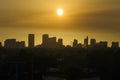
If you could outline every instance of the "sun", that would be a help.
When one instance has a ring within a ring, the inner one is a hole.
[[[64,12],[63,9],[59,8],[58,10],[57,8],[57,14],[60,16],[62,16]]]

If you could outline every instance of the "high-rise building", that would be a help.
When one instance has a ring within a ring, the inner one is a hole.
[[[4,41],[4,47],[7,48],[16,48],[17,47],[16,43],[16,39],[8,39]]]
[[[42,37],[42,43],[41,47],[44,48],[62,48],[63,46],[63,39],[59,39],[58,38],[58,42],[56,41],[57,39],[56,37],[49,37],[49,35],[48,34],[44,34]]]
[[[58,45],[63,45],[63,39],[58,39]]]
[[[96,43],[96,39],[91,39],[90,41],[90,45],[91,47],[95,47]]]
[[[2,43],[0,41],[0,47],[2,47]]]
[[[112,44],[111,48],[119,48],[119,42],[112,42]]]
[[[59,48],[63,48],[64,47],[63,44],[63,39],[58,39],[58,46]]]
[[[73,47],[77,47],[78,45],[78,41],[79,40],[75,39],[74,38]]]
[[[34,48],[34,34],[29,34],[28,37],[28,47],[30,48]]]
[[[43,47],[47,47],[49,39],[49,35],[48,34],[44,34],[42,37],[42,45]]]
[[[84,47],[87,48],[88,48],[88,35],[84,40]]]
[[[53,38],[49,38],[48,43],[48,47],[51,48],[56,48],[57,46],[56,37],[51,37]]]

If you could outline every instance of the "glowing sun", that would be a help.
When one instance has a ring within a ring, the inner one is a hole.
[[[62,16],[64,12],[63,9],[59,8],[58,10],[57,8],[57,14],[60,16]]]

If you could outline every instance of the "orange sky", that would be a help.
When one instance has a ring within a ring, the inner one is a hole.
[[[120,1],[118,0],[18,0],[0,0],[0,40],[2,43],[5,39],[10,38],[15,38],[18,40],[25,40],[27,43],[27,34],[32,33],[36,34],[36,45],[41,43],[41,38],[42,34],[48,33],[51,36],[56,36],[64,39],[64,44],[71,44],[71,41],[75,38],[79,40],[79,42],[83,42],[83,40],[87,35],[91,38],[95,38],[98,40],[96,41],[105,40],[109,41],[109,45],[112,41],[120,41],[120,36],[119,38],[120,32],[120,4],[119,6]],[[62,16],[61,17],[56,14],[56,10],[59,8],[63,8],[64,11],[64,15]]]

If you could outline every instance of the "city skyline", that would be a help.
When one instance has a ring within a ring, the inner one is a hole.
[[[92,48],[99,47],[103,48],[101,47],[105,48],[104,47],[108,48],[106,47],[118,48],[119,46],[119,42],[114,42],[116,41],[111,42],[111,46],[108,45],[108,41],[106,41],[102,40],[98,42],[95,38],[89,38],[89,36],[86,36],[83,40],[85,41],[82,43],[80,43],[79,40],[74,38],[71,43],[72,44],[68,44],[66,45],[62,42],[64,42],[64,39],[63,38],[51,37],[50,38],[49,34],[43,34],[42,37],[42,41],[41,41],[42,43],[36,45],[34,44],[35,42],[35,34],[28,34],[28,40],[27,42],[22,40],[23,41],[19,41],[15,38],[7,39],[4,40],[4,44],[3,46],[1,42],[0,45],[1,46],[7,48],[26,48],[24,47],[32,48],[36,48],[34,47],[41,48],[62,48],[66,47],[81,48]],[[28,46],[25,44],[28,43]]]
[[[120,80],[120,49],[120,0],[0,0],[0,73],[1,71],[0,78],[2,80],[90,80],[94,79],[99,80]]]
[[[14,0],[0,0],[0,42],[2,42],[7,38],[17,38],[18,40],[22,40],[27,41],[26,35],[29,33],[33,33],[36,34],[36,39],[35,44],[39,44],[41,40],[40,38],[39,40],[39,36],[42,36],[42,34],[47,33],[51,35],[49,36],[55,36],[64,38],[64,44],[71,44],[71,41],[68,40],[73,40],[74,38],[79,39],[80,42],[83,42],[82,38],[83,39],[87,35],[92,38],[96,37],[97,41],[105,40],[109,41],[108,42],[110,46],[112,41],[119,41],[120,43],[120,36],[119,38],[120,32],[120,4],[119,6],[120,1],[118,0],[70,0],[54,0],[50,1],[40,0],[22,0],[18,1]],[[63,14],[60,17],[56,12],[59,10],[57,9],[62,9]]]

